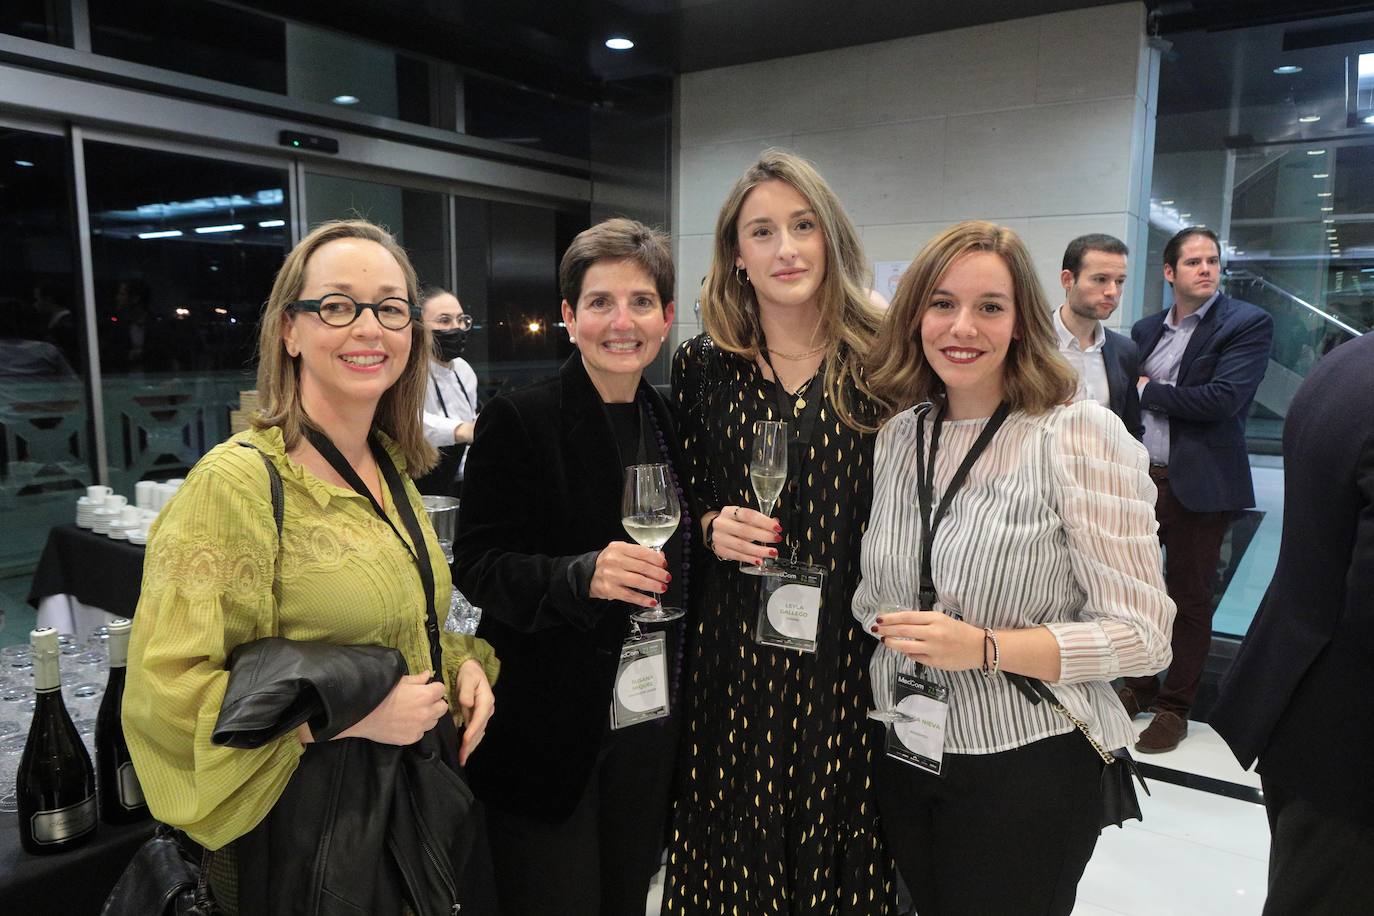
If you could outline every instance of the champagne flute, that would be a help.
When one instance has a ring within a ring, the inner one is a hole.
[[[627,532],[638,544],[651,548],[660,553],[679,525],[680,509],[668,464],[632,465],[626,469],[622,503],[622,524]],[[650,623],[671,621],[684,615],[682,608],[660,607],[637,610],[631,616],[634,621]]]
[[[786,483],[788,468],[789,423],[783,421],[764,420],[756,423],[749,470],[751,481],[760,512],[765,515],[770,515]],[[767,558],[762,566],[749,562],[741,562],[740,572],[753,575],[767,575],[775,560]]]

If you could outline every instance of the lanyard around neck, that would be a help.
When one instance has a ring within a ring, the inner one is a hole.
[[[955,495],[964,484],[974,464],[987,448],[993,437],[1003,424],[1010,412],[1010,402],[1003,401],[992,415],[960,465],[945,491],[938,507],[934,507],[934,485],[935,465],[940,436],[946,413],[944,408],[925,405],[917,412],[917,486],[922,532],[922,555],[921,578],[918,600],[921,610],[932,610],[936,599],[932,570],[932,554],[935,534]],[[936,411],[928,456],[925,444],[925,418],[932,408]]]
[[[426,626],[434,678],[442,681],[443,671],[439,632],[435,606],[436,586],[425,536],[394,463],[373,434],[368,436],[368,445],[387,485],[394,505],[410,537],[409,542],[400,532],[353,467],[324,433],[312,427],[307,427],[305,433],[309,441],[353,490],[366,498],[377,515],[386,523],[414,560],[426,599]]]
[[[476,410],[476,405],[461,378],[455,369],[451,368],[454,378],[464,397],[472,408]],[[447,410],[446,403],[436,377],[431,373],[431,379],[442,412],[445,417],[451,417]]]
[[[778,407],[777,419],[788,421],[796,432],[788,439],[788,477],[796,480],[795,498],[789,501],[787,511],[786,536],[791,541],[792,561],[797,560],[800,544],[800,519],[804,484],[806,477],[803,470],[824,394],[823,390],[806,399],[806,405],[799,409],[787,403],[789,397],[764,342],[760,348],[760,354],[772,374]],[[804,397],[809,394],[822,374],[820,368],[798,395]]]

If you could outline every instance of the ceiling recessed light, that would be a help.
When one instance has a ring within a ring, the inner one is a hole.
[[[1302,72],[1303,68],[1301,66],[1291,65],[1283,65],[1273,69],[1272,73],[1279,75],[1290,75]]]
[[[1334,206],[1325,206],[1319,209],[1323,212],[1334,212]]]
[[[196,227],[194,231],[198,234],[209,234],[239,231],[245,228],[243,224],[238,223],[204,227]]]
[[[285,226],[285,221],[281,219],[271,219],[273,220],[258,221],[258,228],[279,228]]]
[[[350,106],[358,104],[360,100],[357,96],[346,94],[334,96],[332,100],[335,104],[346,106]]]
[[[608,49],[616,51],[627,51],[634,48],[635,45],[633,41],[623,36],[616,36],[607,39],[604,44]]]
[[[1315,179],[1325,179],[1329,177],[1329,173],[1322,172],[1324,173],[1315,173],[1311,176]]]
[[[21,159],[16,159],[13,163],[17,166],[26,168],[30,168],[34,167],[34,163],[32,161]]]
[[[1306,151],[1307,155],[1312,156],[1316,156],[1323,155],[1326,151],[1323,149],[1313,149]]]
[[[1162,199],[1161,204],[1165,206],[1173,205],[1176,201],[1172,199],[1168,199],[1163,201]]]
[[[1298,118],[1298,122],[1303,124],[1314,123],[1320,121],[1322,117],[1315,115],[1306,115]]]
[[[1320,198],[1326,198],[1332,196],[1332,192],[1318,192],[1317,195]]]
[[[183,235],[182,230],[167,230],[163,231],[154,231],[138,233],[138,238],[144,240],[179,237]]]

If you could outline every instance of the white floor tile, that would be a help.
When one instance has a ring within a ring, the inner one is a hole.
[[[1174,751],[1157,754],[1142,754],[1133,752],[1133,756],[1140,762],[1204,776],[1258,789],[1260,785],[1259,773],[1242,769],[1224,740],[1206,723],[1189,720],[1187,736]],[[1138,734],[1152,721],[1153,715],[1143,715],[1134,721]]]
[[[1266,863],[1269,851],[1269,828],[1264,808],[1260,805],[1152,780],[1150,796],[1140,795],[1143,821],[1129,823],[1130,828],[1151,833],[1164,838],[1197,844]]]
[[[1126,829],[1104,831],[1079,887],[1080,906],[1074,912],[1091,913],[1090,905],[1130,916],[1254,916],[1261,912],[1266,889],[1267,862],[1152,832],[1133,822]],[[1244,817],[1235,826],[1236,831],[1246,829]]]

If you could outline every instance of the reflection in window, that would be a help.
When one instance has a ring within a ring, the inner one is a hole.
[[[51,0],[5,0],[0,6],[0,33],[11,34],[22,38],[71,47],[72,42],[70,16],[70,3]]]
[[[149,0],[89,0],[92,46],[95,53],[279,94],[314,103],[327,104],[422,124],[453,127],[451,113],[444,124],[431,109],[431,83],[445,82],[452,90],[452,67],[397,53],[392,49],[332,31],[209,0],[181,0],[173,4]]]
[[[237,406],[239,391],[252,388],[258,316],[289,243],[286,170],[92,142],[85,145],[99,354],[101,361],[110,485],[126,493],[139,478],[176,476],[228,435],[229,411]]]
[[[386,184],[308,173],[305,180],[306,218],[311,227],[327,220],[361,217],[386,227],[406,249],[422,282],[444,285],[448,282],[449,250],[445,210],[446,198],[442,193],[415,190]]]
[[[0,540],[0,570],[22,569],[35,562],[51,525],[72,521],[73,500],[82,487],[95,482],[83,359],[84,324],[74,279],[77,275],[66,175],[67,146],[62,137],[0,129],[0,275],[0,500],[6,522],[5,537]]]

